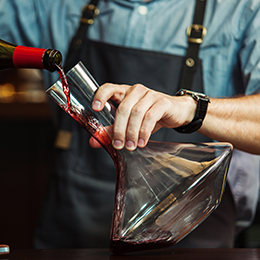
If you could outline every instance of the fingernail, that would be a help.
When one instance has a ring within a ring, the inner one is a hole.
[[[134,150],[135,148],[134,142],[132,141],[127,141],[125,145],[128,150]]]
[[[94,110],[99,110],[101,106],[101,102],[99,101],[95,101],[94,103],[93,101],[92,108]]]
[[[117,149],[122,149],[123,147],[123,142],[120,140],[114,140],[113,143],[113,147]]]
[[[138,141],[138,146],[143,147],[144,147],[145,143],[144,139],[140,138]]]

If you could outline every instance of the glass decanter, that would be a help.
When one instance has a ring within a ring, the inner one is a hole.
[[[232,154],[232,146],[227,143],[207,143],[203,144],[164,142],[149,141],[145,148],[138,148],[131,152],[124,149],[116,151],[111,144],[111,141],[105,130],[105,126],[112,125],[114,121],[115,109],[109,101],[101,112],[94,112],[91,108],[92,99],[96,90],[99,86],[81,62],[80,62],[66,74],[70,91],[70,106],[63,90],[62,81],[58,81],[45,92],[65,111],[70,115],[101,144],[113,159],[117,173],[113,218],[111,228],[111,238],[110,251],[117,254],[140,250],[168,247],[178,242],[188,234],[212,213],[220,203],[225,186],[228,169]]]

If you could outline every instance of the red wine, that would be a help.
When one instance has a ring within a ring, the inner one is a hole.
[[[172,240],[168,240],[167,239],[163,240],[157,240],[159,241],[154,240],[150,240],[139,242],[129,242],[121,240],[111,240],[110,243],[110,249],[112,253],[117,254],[127,253],[137,251],[149,250],[158,249],[167,248],[174,245],[176,243]]]
[[[61,83],[62,83],[63,91],[67,99],[67,104],[69,110],[71,108],[70,99],[70,93],[69,86],[67,80],[67,78],[62,67],[57,65],[57,70],[60,77]]]
[[[70,96],[70,91],[66,75],[62,67],[57,65],[57,70],[59,74],[64,94],[65,94],[67,101],[67,107],[62,107],[63,111],[64,110],[72,117],[87,131],[108,151],[111,156],[115,154],[113,148],[112,150],[112,146],[110,147],[105,147],[112,143],[105,129],[104,128],[94,116],[90,115],[87,114],[87,112],[82,116],[75,112],[72,107],[71,105]]]
[[[116,187],[117,194],[116,195],[114,205],[113,220],[111,228],[111,234],[113,235],[110,239],[110,251],[115,254],[121,254],[136,251],[140,251],[152,249],[157,249],[169,247],[175,244],[176,242],[172,237],[172,233],[167,230],[160,230],[148,229],[142,232],[142,236],[139,236],[136,242],[135,239],[131,238],[122,237],[121,233],[121,225],[122,213],[119,209],[124,209],[125,198],[127,190],[127,183],[121,180],[126,180],[126,165],[124,165],[124,161],[123,154],[119,151],[114,150],[115,154],[114,157],[110,150],[110,154],[114,162],[117,174]]]

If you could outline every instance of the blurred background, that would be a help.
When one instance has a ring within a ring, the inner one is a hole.
[[[49,176],[52,163],[52,150],[54,139],[54,133],[51,120],[47,97],[44,90],[42,77],[40,71],[29,69],[20,69],[18,70],[8,70],[0,71],[0,203],[1,207],[0,216],[0,244],[7,244],[14,249],[29,249],[33,247],[33,236],[34,230],[41,208]],[[236,241],[236,247],[260,248],[260,203],[252,226],[239,235]]]
[[[0,203],[1,207],[0,212],[0,244],[8,244],[12,248],[32,248],[32,239],[34,230],[40,211],[49,176],[52,159],[52,150],[54,134],[46,95],[44,91],[42,77],[40,71],[29,69],[22,69],[18,70],[6,70],[0,71]]]

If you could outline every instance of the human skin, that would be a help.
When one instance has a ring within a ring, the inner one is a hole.
[[[194,117],[197,105],[195,100],[188,96],[172,96],[152,90],[140,84],[132,85],[134,86],[111,84],[108,83],[101,86],[94,97],[92,105],[92,109],[96,111],[102,110],[106,102],[110,99],[115,101],[118,105],[114,125],[108,131],[111,137],[113,146],[117,149],[121,149],[124,147],[130,151],[136,149],[136,147],[144,147],[147,143],[151,135],[162,127],[173,128],[188,124]],[[220,98],[222,99],[210,98],[207,112],[202,127],[197,131],[210,138],[222,142],[228,142],[238,149],[255,154],[260,154],[260,94],[245,96],[240,96],[232,98]],[[89,144],[94,148],[101,147],[92,137]]]

